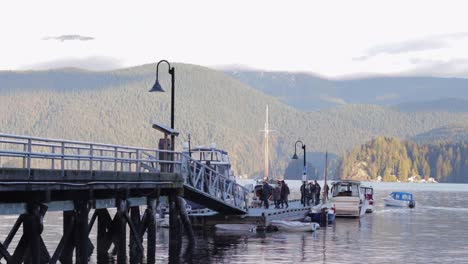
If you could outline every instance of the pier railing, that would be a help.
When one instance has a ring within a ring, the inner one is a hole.
[[[181,173],[184,178],[184,188],[188,188],[199,197],[206,198],[204,206],[213,205],[217,208],[240,212],[247,212],[249,190],[205,164],[179,152],[155,149],[86,142],[23,136],[0,133],[0,168],[15,168],[27,170],[31,178],[31,171],[37,169],[61,171],[64,177],[69,169],[91,174],[96,171],[127,172],[172,172]]]
[[[67,170],[90,171],[139,172],[151,171],[168,172],[180,172],[181,157],[181,153],[170,151],[146,148],[141,148],[88,142],[74,141],[14,135],[0,133],[0,167],[31,169],[48,169],[65,171]]]

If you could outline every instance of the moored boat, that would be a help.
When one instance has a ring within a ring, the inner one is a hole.
[[[343,181],[338,181],[333,183],[331,190],[332,196],[330,201],[335,207],[336,217],[359,217],[365,214],[366,206],[363,207],[364,203],[364,198],[360,190],[361,184],[357,181],[350,181],[347,180]]]
[[[289,221],[279,220],[272,220],[270,224],[278,229],[278,231],[282,231],[303,232],[312,232],[320,228],[320,226],[318,223],[310,222]]]
[[[216,224],[215,226],[216,230],[222,231],[239,232],[255,232],[257,227],[256,225],[250,224]]]
[[[392,206],[405,207],[414,208],[416,204],[416,203],[413,197],[413,194],[406,192],[393,192],[387,197],[383,198],[384,202],[386,206]]]

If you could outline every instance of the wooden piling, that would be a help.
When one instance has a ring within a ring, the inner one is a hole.
[[[75,255],[76,263],[81,264],[88,263],[88,258],[89,254],[88,252],[89,248],[88,241],[88,228],[89,230],[88,222],[88,218],[89,210],[87,201],[78,201],[75,203],[76,213],[76,224],[75,228],[76,236],[75,234],[76,240],[76,250]]]
[[[126,248],[127,244],[126,235],[126,229],[127,223],[126,223],[124,215],[127,209],[127,204],[126,200],[119,200],[117,206],[118,204],[118,210],[116,214],[116,222],[117,226],[116,230],[117,234],[116,233],[117,241],[117,264],[126,264],[127,262],[127,252]]]

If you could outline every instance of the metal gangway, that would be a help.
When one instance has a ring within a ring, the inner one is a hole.
[[[80,183],[70,183],[69,171],[82,175],[89,174],[93,181],[85,184],[106,184],[94,175],[98,172],[102,172],[118,174],[129,173],[180,173],[184,179],[184,198],[195,202],[223,214],[245,214],[248,210],[248,190],[231,179],[219,173],[208,166],[180,152],[164,150],[87,142],[43,138],[0,133],[0,170],[4,168],[12,168],[24,171],[28,174],[28,178],[14,184],[41,184],[35,180],[32,171],[41,170],[58,173],[63,176],[63,182],[59,179],[54,181],[53,184],[61,185],[74,184],[79,185]],[[5,174],[0,174],[0,181],[4,184],[14,183],[5,178]],[[146,178],[140,182],[133,182],[133,184],[151,184],[151,180]]]

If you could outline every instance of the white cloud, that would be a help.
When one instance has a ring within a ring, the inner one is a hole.
[[[29,65],[26,65],[21,68],[26,69],[44,70],[62,68],[76,68],[99,71],[104,70],[109,70],[116,69],[122,67],[120,61],[114,58],[106,57],[101,57],[95,56],[97,57],[75,58],[67,58],[48,61],[41,62]]]

